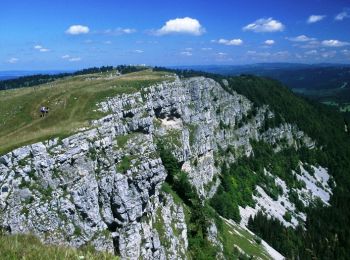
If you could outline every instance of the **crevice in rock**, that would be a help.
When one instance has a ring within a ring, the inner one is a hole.
[[[119,241],[119,236],[117,236],[113,237],[113,238],[114,254],[120,256]]]
[[[177,109],[178,108],[172,108],[170,112],[169,118],[172,119],[177,118],[181,118],[181,116]]]
[[[123,113],[123,118],[130,118],[134,117],[134,113],[132,111],[128,111]]]
[[[158,108],[154,108],[154,111],[156,118],[164,119],[166,116],[164,112],[162,114],[162,107],[156,107]]]

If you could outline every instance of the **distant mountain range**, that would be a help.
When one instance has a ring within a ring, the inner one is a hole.
[[[182,66],[175,66],[172,68],[183,69],[187,69],[208,72],[213,73],[217,73],[225,75],[253,74],[259,75],[263,75],[278,71],[286,70],[291,71],[306,70],[310,69],[331,68],[335,69],[344,68],[350,68],[350,64],[342,64],[324,63],[314,64],[292,63],[255,63],[257,64],[237,65],[204,65]]]

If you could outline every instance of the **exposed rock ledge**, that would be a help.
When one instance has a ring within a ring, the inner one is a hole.
[[[155,138],[171,138],[170,145],[200,195],[204,198],[213,196],[219,183],[218,172],[215,161],[233,161],[239,156],[252,154],[250,139],[265,139],[270,142],[278,142],[279,138],[286,138],[291,142],[296,139],[308,141],[305,136],[289,125],[284,126],[282,135],[271,130],[271,134],[261,134],[261,128],[266,116],[272,116],[267,107],[260,107],[248,120],[244,120],[253,110],[252,103],[241,95],[227,93],[217,82],[203,77],[162,83],[148,88],[136,93],[111,98],[99,104],[100,110],[110,114],[93,122],[90,129],[80,132],[62,140],[54,139],[22,147],[0,157],[0,226],[12,233],[34,233],[46,242],[64,244],[76,247],[89,243],[98,249],[119,253],[123,258],[134,259],[141,257],[145,259],[177,259],[184,258],[187,247],[186,226],[182,205],[176,205],[168,195],[161,195],[160,188],[166,177],[166,173],[155,147]],[[232,150],[224,157],[219,155],[220,150]],[[156,228],[159,221],[165,227],[162,232]]]

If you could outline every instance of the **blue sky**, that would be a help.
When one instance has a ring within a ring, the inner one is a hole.
[[[245,64],[261,62],[287,62],[318,63],[325,62],[350,63],[350,1],[340,0],[265,0],[254,0],[236,1],[232,0],[200,1],[189,0],[167,1],[152,0],[144,1],[123,1],[71,0],[67,1],[1,0],[0,5],[0,70],[30,70],[75,69],[93,66],[127,64],[172,65]]]

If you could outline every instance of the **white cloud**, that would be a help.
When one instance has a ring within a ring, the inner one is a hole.
[[[316,50],[309,50],[311,51],[307,51],[306,50],[305,55],[317,55],[318,53],[318,51]]]
[[[118,35],[127,34],[131,34],[136,32],[136,29],[128,28],[123,28],[119,27],[115,29],[107,29],[101,32],[96,32],[99,33],[111,35]]]
[[[299,36],[288,38],[287,39],[291,41],[298,42],[303,42],[314,41],[317,39],[315,38],[311,38],[305,35],[299,35]]]
[[[345,19],[346,18],[350,18],[350,14],[348,12],[344,11],[336,15],[334,19],[337,21],[341,21]]]
[[[113,41],[107,40],[109,41],[104,41],[104,44],[108,44],[108,45],[113,43],[111,42]]]
[[[208,47],[204,47],[202,48],[201,49],[201,50],[206,51],[212,50],[212,48]]]
[[[51,50],[47,48],[45,48],[41,45],[36,45],[34,46],[33,47],[33,48],[41,52],[48,52]]]
[[[188,56],[192,56],[192,52],[186,51],[184,51],[180,53],[181,55]]]
[[[119,28],[120,31],[126,34],[130,34],[136,32],[136,30],[135,29],[127,28]]]
[[[189,17],[186,17],[182,18],[178,18],[170,20],[168,20],[162,28],[156,31],[157,36],[158,35],[162,35],[176,33],[196,35],[197,36],[202,34],[206,31],[205,30],[197,19],[194,19]]]
[[[341,53],[346,56],[349,57],[350,57],[350,50],[344,49],[346,50],[342,50]]]
[[[251,51],[247,51],[247,55],[261,58],[265,58],[271,56],[271,53],[269,52],[261,52]]]
[[[265,59],[269,57],[280,58],[281,58],[289,56],[289,52],[287,51],[281,51],[273,53],[269,52],[263,52],[251,51],[247,51],[247,55],[252,57],[254,58],[261,59]]]
[[[309,24],[318,22],[322,20],[327,16],[325,15],[310,15],[307,21],[308,24],[309,22]]]
[[[285,27],[280,21],[276,20],[275,20],[271,17],[267,19],[262,18],[260,19],[259,19],[252,23],[247,25],[244,27],[243,28],[244,31],[263,32],[274,32],[283,31]]]
[[[322,41],[322,45],[328,47],[341,47],[345,46],[350,45],[350,43],[349,42],[345,42],[337,40],[332,39],[330,40],[326,40]]]
[[[338,53],[335,51],[329,51],[328,52],[324,52],[320,55],[324,58],[332,58]]]
[[[273,40],[266,40],[264,43],[267,45],[271,45],[275,44],[275,41]]]
[[[81,25],[73,25],[69,27],[66,31],[67,34],[75,35],[84,34],[90,33],[88,32],[90,31],[89,27]]]
[[[219,56],[226,56],[227,54],[228,53],[220,52],[216,54]]]
[[[139,50],[134,50],[135,53],[140,53],[138,54],[143,53],[145,52],[142,50],[141,50],[137,49]]]
[[[17,63],[19,60],[18,58],[13,57],[11,58],[6,62],[13,64]]]
[[[70,62],[76,62],[81,60],[81,58],[79,57],[71,57],[71,56],[67,54],[60,57],[63,58],[61,59],[68,60]]]
[[[67,59],[71,62],[76,62],[81,60],[81,58],[79,57],[74,57]]]
[[[229,40],[225,39],[218,39],[220,40],[216,41],[217,43],[230,46],[238,46],[243,44],[243,41],[240,39],[233,39]]]

